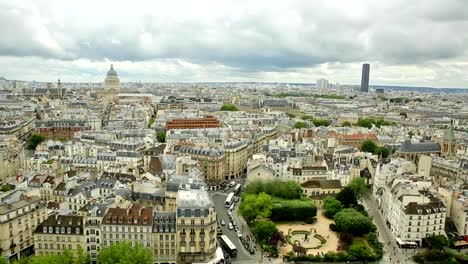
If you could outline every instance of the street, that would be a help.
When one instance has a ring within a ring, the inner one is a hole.
[[[254,255],[251,255],[243,246],[238,238],[235,230],[229,230],[228,225],[231,222],[229,218],[227,213],[229,209],[225,207],[224,203],[227,196],[232,190],[232,188],[225,193],[221,192],[215,192],[211,193],[212,199],[214,203],[218,218],[219,221],[224,221],[226,225],[222,226],[223,234],[227,235],[234,244],[238,250],[237,257],[232,259],[235,264],[237,260],[238,261],[247,261],[250,263],[254,262],[260,259],[260,249],[259,247]],[[239,220],[239,218],[237,215],[237,208],[240,203],[236,203],[236,208],[233,212],[233,219],[238,225],[240,231],[244,237],[248,234],[251,234],[250,230],[246,224]]]
[[[396,241],[391,232],[386,225],[380,214],[376,205],[375,200],[369,199],[363,200],[363,204],[372,218],[377,227],[379,240],[384,244],[384,249],[385,253],[380,263],[406,263],[416,263],[410,258],[416,253],[415,249],[403,249],[398,247]]]

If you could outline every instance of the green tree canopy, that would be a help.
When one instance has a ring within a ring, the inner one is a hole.
[[[66,249],[59,255],[54,254],[45,256],[32,256],[27,258],[23,258],[18,261],[12,263],[19,264],[90,264],[90,258],[89,254],[85,253],[81,247],[78,247],[78,251],[74,255],[70,250]],[[2,264],[2,262],[0,259],[0,264]]]
[[[349,121],[345,121],[341,123],[341,126],[346,127],[351,127],[352,125]]]
[[[329,196],[324,199],[324,205],[323,205],[325,217],[326,215],[328,218],[332,218],[339,212],[344,209],[344,207],[339,200],[338,201],[335,197]]]
[[[271,196],[263,192],[258,195],[252,194],[244,194],[242,202],[240,207],[240,211],[243,217],[249,222],[254,221],[257,217],[261,217],[265,218],[270,217],[272,208]]]
[[[428,246],[432,249],[440,250],[444,248],[449,246],[449,242],[447,238],[445,236],[441,235],[435,235],[427,237],[424,239]]]
[[[341,203],[344,207],[348,208],[352,206],[357,205],[357,198],[354,191],[348,186],[347,186],[341,190],[336,196],[336,199],[341,202]]]
[[[297,122],[294,124],[294,128],[299,129],[303,128],[307,128],[308,127],[306,123],[304,122]]]
[[[302,196],[302,190],[300,186],[297,182],[293,181],[289,181],[285,182],[278,180],[270,180],[266,181],[260,180],[256,180],[248,184],[245,188],[245,193],[255,194],[259,194],[263,192],[272,196],[287,199],[300,199]]]
[[[114,243],[107,247],[102,248],[99,254],[98,261],[102,264],[131,264],[135,263],[142,264],[149,264],[153,262],[153,258],[151,250],[143,246],[139,243],[137,243],[132,247],[132,243],[128,241]]]
[[[392,122],[387,121],[382,118],[376,118],[368,117],[366,118],[359,118],[357,123],[355,124],[358,126],[369,128],[372,128],[373,124],[374,125],[379,128],[382,126],[390,126],[395,124]]]
[[[379,147],[376,147],[373,153],[376,155],[380,156],[378,157],[386,158],[388,157],[390,153],[389,149],[386,149],[388,148],[381,146],[377,146]]]
[[[323,126],[329,126],[331,123],[331,121],[326,119],[322,119],[316,118],[318,119],[313,119],[312,121],[314,125],[314,126],[318,127]]]
[[[154,124],[155,120],[152,116],[149,120],[148,124],[148,128],[152,128],[150,127]]]
[[[274,234],[275,235],[278,231],[278,230],[276,226],[273,222],[269,221],[259,221],[254,225],[253,232],[258,241],[262,244],[264,244],[268,242]]]
[[[352,259],[354,258],[357,260],[372,260],[374,257],[372,250],[367,246],[363,243],[353,243],[348,250],[348,254]]]
[[[337,213],[334,217],[335,224],[336,228],[339,232],[346,233],[358,236],[366,234],[376,229],[370,218],[365,216],[357,211],[351,208],[347,208]]]
[[[28,142],[27,149],[31,150],[35,150],[37,146],[38,145],[45,140],[45,136],[44,136],[41,134],[35,134],[30,137]]]
[[[372,140],[368,139],[364,141],[363,141],[361,145],[361,149],[363,152],[367,152],[374,153],[377,147],[376,143]]]
[[[356,198],[358,199],[362,197],[366,197],[369,193],[369,189],[366,182],[365,182],[364,178],[358,177],[356,178],[354,178],[348,185],[353,191],[355,195]]]
[[[158,142],[165,143],[166,139],[166,132],[160,131],[159,130],[156,135]]]
[[[220,111],[238,111],[238,110],[237,106],[234,105],[229,103],[225,103],[220,109]]]

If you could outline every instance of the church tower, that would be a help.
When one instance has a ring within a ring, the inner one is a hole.
[[[455,155],[456,153],[456,140],[453,128],[453,120],[448,130],[445,133],[443,138],[442,151],[442,156],[446,157]]]

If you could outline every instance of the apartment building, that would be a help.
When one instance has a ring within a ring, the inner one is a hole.
[[[247,167],[247,162],[251,155],[251,149],[252,147],[247,140],[236,139],[238,140],[232,140],[225,142],[224,146],[224,150],[226,158],[226,169],[225,171],[227,179],[235,179],[242,176]]]
[[[404,180],[398,179],[393,181],[390,185],[383,189],[382,201],[384,201],[383,205],[381,209],[386,219],[387,224],[390,230],[394,235],[399,245],[421,246],[423,238],[434,235],[445,235],[446,206],[444,200],[436,196],[434,192],[430,191],[431,183],[415,180]]]
[[[461,192],[456,192],[454,193],[451,205],[451,218],[460,236],[468,236],[468,190],[464,190]]]
[[[13,181],[18,172],[24,167],[25,157],[22,149],[22,145],[16,136],[8,135],[0,135],[0,168],[2,168],[0,171],[0,183]]]
[[[22,195],[22,193],[18,191],[14,191],[9,194],[1,198],[0,205],[0,257],[5,257],[12,261],[20,259],[29,256],[33,254],[34,240],[33,232],[40,223],[47,218],[47,213],[46,206],[38,196],[29,197]]]
[[[186,155],[190,155],[192,159],[197,160],[201,170],[204,172],[206,182],[217,182],[227,180],[229,176],[226,176],[226,158],[225,151],[219,147],[197,146],[184,145],[182,146],[176,146],[175,149],[181,154]]]
[[[154,216],[152,207],[144,207],[138,204],[134,204],[128,208],[109,208],[102,220],[102,226],[101,224],[103,246],[105,247],[117,242],[130,241],[134,244],[139,243],[143,246],[151,248],[153,218]]]
[[[167,212],[163,211],[155,211],[153,221],[152,246],[154,258],[154,263],[161,264],[165,263],[172,264],[177,263],[177,244],[176,217],[176,211]]]
[[[75,253],[80,248],[86,251],[86,242],[84,232],[83,216],[69,215],[64,215],[52,214],[36,228],[34,232],[35,254],[39,256],[55,254],[61,254],[65,248]]]
[[[177,209],[176,213],[177,217],[178,251],[177,263],[182,263],[205,262],[215,257],[217,247],[216,234],[217,230],[216,215],[213,203],[208,193],[203,190],[179,190],[177,197]]]

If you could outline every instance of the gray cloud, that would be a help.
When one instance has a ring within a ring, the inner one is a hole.
[[[0,56],[27,57],[31,56],[68,62],[82,59],[99,62],[107,61],[152,62],[183,61],[202,67],[212,65],[222,65],[236,74],[255,72],[275,72],[282,73],[317,68],[324,64],[359,64],[364,61],[392,65],[422,65],[449,60],[453,62],[462,61],[468,53],[468,2],[461,0],[436,0],[340,1],[336,0],[275,2],[271,1],[142,1],[123,2],[109,1],[82,1],[78,2],[41,0],[37,1],[0,1],[0,35]]]

